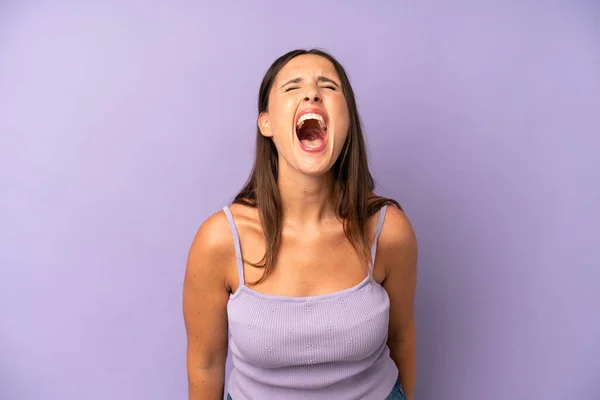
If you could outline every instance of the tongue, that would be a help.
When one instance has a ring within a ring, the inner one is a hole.
[[[310,148],[316,148],[322,145],[323,141],[323,133],[318,129],[302,129],[298,136],[303,146]]]

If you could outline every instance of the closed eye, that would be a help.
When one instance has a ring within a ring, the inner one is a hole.
[[[334,90],[334,91],[338,89],[334,86],[332,85],[329,85],[325,86],[321,86],[328,89]]]
[[[294,87],[289,87],[284,90],[284,92],[288,92],[292,90],[298,89],[298,87],[292,86]]]

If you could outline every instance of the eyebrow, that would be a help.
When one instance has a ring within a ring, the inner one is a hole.
[[[333,80],[323,76],[318,76],[317,81],[321,83],[321,82],[330,83],[336,86],[337,87],[339,87],[339,84]],[[290,80],[279,87],[282,88],[286,86],[286,85],[293,84],[297,84],[302,82],[304,78],[299,77],[291,80]]]

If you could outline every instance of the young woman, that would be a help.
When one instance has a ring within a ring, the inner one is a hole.
[[[369,171],[363,135],[352,88],[343,67],[330,54],[317,50],[297,50],[285,54],[275,61],[267,72],[260,86],[255,164],[248,182],[232,203],[207,219],[199,229],[190,250],[184,282],[183,304],[188,343],[187,362],[190,400],[215,400],[223,398],[226,356],[229,348],[233,364],[228,383],[228,398],[235,400],[257,399],[262,400],[355,400],[412,399],[415,383],[415,333],[413,306],[416,282],[417,243],[409,221],[396,201],[375,195],[373,179]]]

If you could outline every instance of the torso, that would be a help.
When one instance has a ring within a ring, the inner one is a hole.
[[[233,365],[228,384],[228,391],[235,400],[282,398],[292,400],[344,398],[350,400],[377,400],[387,397],[398,378],[398,370],[390,355],[387,343],[390,307],[390,298],[380,283],[385,270],[381,266],[374,275],[368,265],[361,263],[358,255],[344,235],[342,224],[336,221],[325,225],[318,234],[284,227],[279,255],[274,272],[261,283],[253,285],[249,284],[262,276],[262,270],[247,263],[234,265],[227,277],[231,293],[227,307],[229,336],[229,349]],[[265,243],[256,211],[242,206],[231,206],[223,209],[228,216],[234,242],[241,244],[241,253],[235,253],[252,262],[260,261],[265,251]],[[381,232],[385,212],[380,211],[366,224],[371,245],[377,241],[376,232]]]

